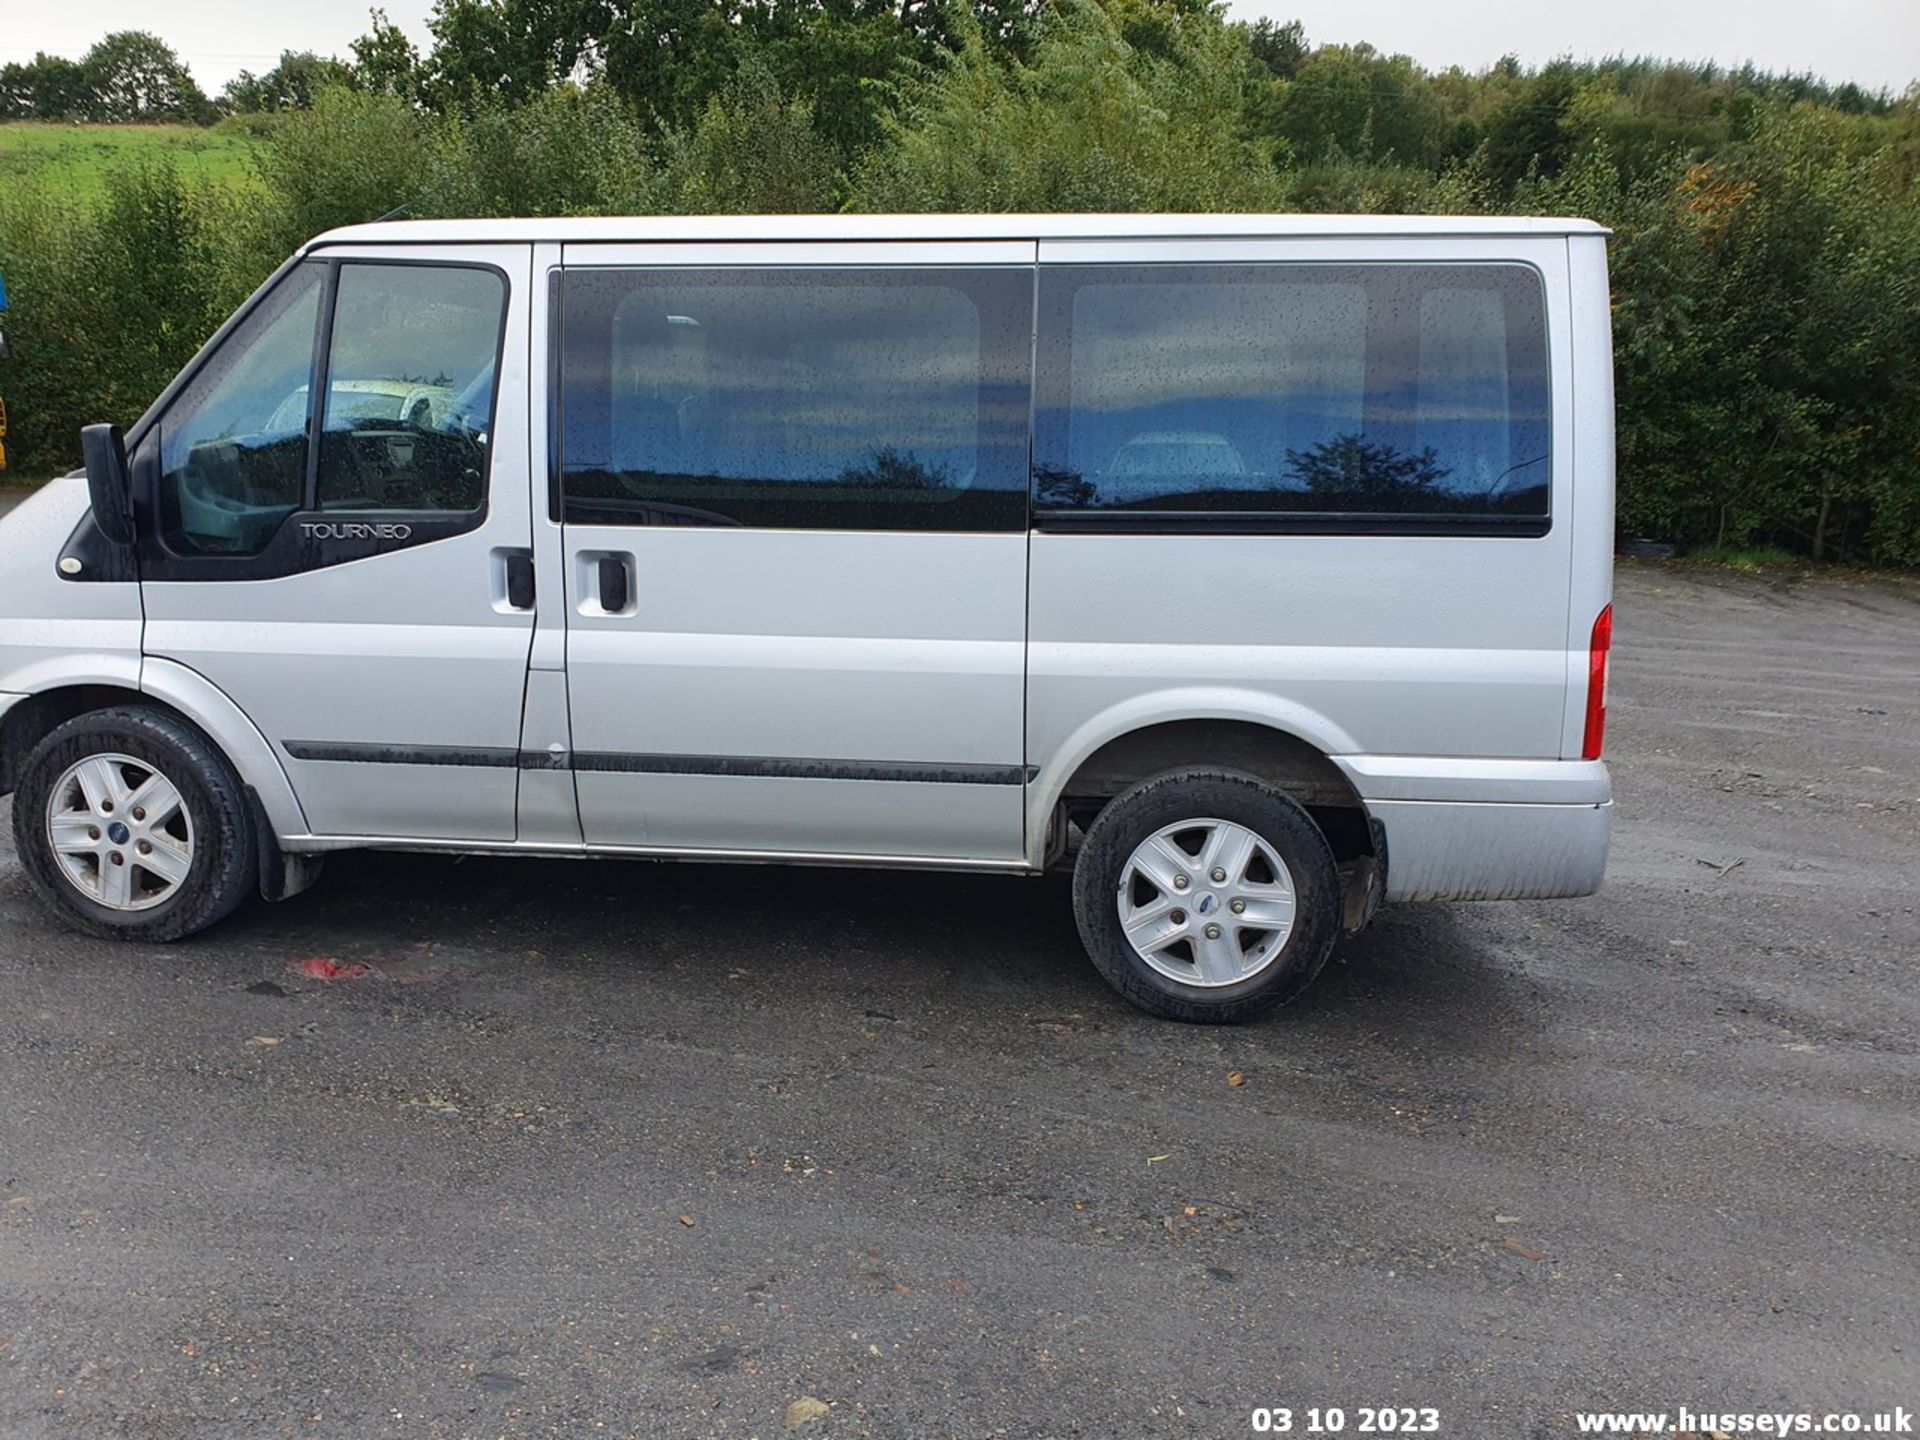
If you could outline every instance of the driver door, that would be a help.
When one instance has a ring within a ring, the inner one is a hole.
[[[314,836],[508,842],[514,838],[521,712],[532,627],[527,388],[529,247],[459,247],[429,259],[417,248],[328,252],[291,270],[207,359],[141,443],[135,457],[148,659],[197,670],[239,705],[280,755]]]

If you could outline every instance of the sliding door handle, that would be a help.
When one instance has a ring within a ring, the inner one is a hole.
[[[635,556],[631,552],[582,548],[572,552],[570,591],[579,615],[590,618],[624,617],[633,614],[635,597]]]
[[[630,578],[626,556],[602,556],[598,563],[599,602],[602,610],[610,614],[623,614],[627,610],[630,598]]]

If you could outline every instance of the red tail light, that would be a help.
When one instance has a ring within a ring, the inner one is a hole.
[[[1610,603],[1600,612],[1592,627],[1589,658],[1589,673],[1582,758],[1586,760],[1601,759],[1605,738],[1608,665],[1612,633],[1612,608]]]

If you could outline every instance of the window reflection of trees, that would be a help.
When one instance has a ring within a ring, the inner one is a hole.
[[[845,468],[831,483],[843,488],[867,491],[930,491],[956,488],[956,482],[948,466],[921,460],[909,451],[902,451],[892,446],[883,446],[863,463]]]
[[[1460,490],[1458,472],[1444,463],[1436,446],[1404,449],[1384,441],[1370,441],[1359,431],[1339,435],[1305,449],[1287,448],[1283,470],[1266,481],[1252,475],[1239,487],[1200,483],[1147,497],[1124,499],[1104,492],[1097,480],[1069,468],[1036,464],[1033,473],[1034,505],[1041,511],[1088,509],[1230,512],[1259,510],[1274,513],[1438,514],[1543,514],[1547,455],[1516,462],[1483,487]]]
[[[1042,509],[1078,509],[1094,505],[1097,501],[1098,491],[1096,485],[1076,471],[1038,464],[1034,471],[1034,488],[1035,504]]]
[[[1453,472],[1440,463],[1437,451],[1430,446],[1411,452],[1383,442],[1367,442],[1360,433],[1352,431],[1304,450],[1287,449],[1287,477],[1319,502],[1314,508],[1360,511],[1424,510],[1437,508],[1434,502],[1444,493],[1438,488]]]

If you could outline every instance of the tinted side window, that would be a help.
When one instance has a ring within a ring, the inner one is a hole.
[[[161,423],[160,527],[166,547],[182,555],[245,556],[258,554],[304,498],[307,462],[307,396],[326,267],[312,262],[294,269],[232,334],[170,406]]]
[[[498,273],[483,268],[348,262],[340,266],[329,344],[325,400],[318,468],[318,507],[324,510],[436,512],[471,512],[484,504],[487,450],[505,299],[505,284]],[[289,399],[290,410],[305,410],[305,393]]]
[[[1548,511],[1550,408],[1542,286],[1536,271],[1517,265],[1275,265],[1062,267],[1042,271],[1034,502],[1040,511],[1079,511],[1545,517]]]
[[[576,270],[566,273],[563,298],[562,467],[566,519],[578,523],[716,525],[835,529],[1014,530],[1025,528],[1032,270],[968,270]]]

